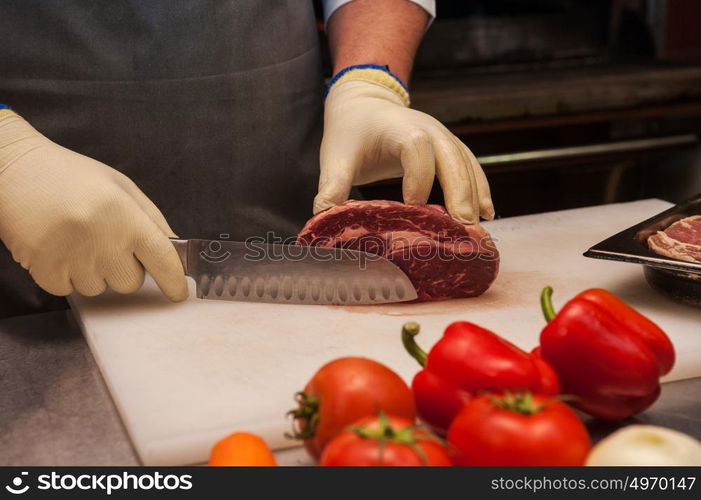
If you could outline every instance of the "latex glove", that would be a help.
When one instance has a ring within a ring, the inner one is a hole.
[[[314,201],[314,214],[347,200],[352,185],[360,185],[384,179],[403,177],[403,202],[410,204],[426,204],[436,175],[443,189],[446,208],[454,218],[464,223],[477,223],[480,216],[492,220],[494,211],[487,179],[477,160],[470,150],[442,124],[427,114],[408,108],[408,95],[401,85],[389,74],[377,69],[351,70],[332,85],[325,102],[324,131],[320,155],[320,174],[319,191]]]
[[[59,146],[40,134],[19,116],[3,109],[0,113],[0,237],[11,252],[14,259],[27,269],[40,287],[53,295],[67,295],[74,291],[90,296],[102,293],[108,286],[121,293],[132,293],[141,287],[144,277],[144,268],[152,275],[165,295],[175,301],[186,299],[188,292],[181,262],[168,237],[175,236],[160,211],[126,176],[102,163]]]

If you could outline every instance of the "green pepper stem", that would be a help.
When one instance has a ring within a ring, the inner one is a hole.
[[[415,322],[408,322],[403,325],[402,330],[402,342],[406,350],[411,356],[415,358],[422,367],[426,365],[427,353],[419,347],[415,340],[415,336],[419,334],[420,328],[419,324]]]
[[[553,306],[552,301],[553,287],[547,286],[542,290],[540,298],[541,308],[546,321],[548,323],[554,319],[556,315],[556,312]]]

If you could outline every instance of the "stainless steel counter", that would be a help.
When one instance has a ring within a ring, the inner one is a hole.
[[[24,316],[0,320],[0,465],[135,465],[139,462],[91,354],[70,312],[66,311]],[[665,384],[660,400],[648,411],[625,424],[638,422],[667,426],[693,435],[701,439],[701,378]],[[281,464],[308,463],[302,450],[291,450],[277,454]],[[588,425],[595,440],[615,429],[617,425],[591,420]]]

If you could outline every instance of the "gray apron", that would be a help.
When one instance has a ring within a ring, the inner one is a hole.
[[[61,145],[101,161],[128,175],[160,208],[179,236],[215,238],[224,233],[238,240],[251,236],[292,236],[309,217],[318,177],[318,151],[321,134],[321,68],[312,2],[306,0],[23,0],[0,2],[0,32],[7,43],[0,44],[0,101],[9,105],[44,134]],[[0,317],[65,307],[65,302],[42,292],[2,246],[0,253]]]

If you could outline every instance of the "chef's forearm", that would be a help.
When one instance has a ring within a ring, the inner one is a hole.
[[[430,16],[422,7],[408,0],[355,0],[338,8],[329,19],[327,29],[332,59],[335,73],[346,67],[358,64],[369,64],[388,65],[391,71],[403,81],[408,82],[415,54]]]

